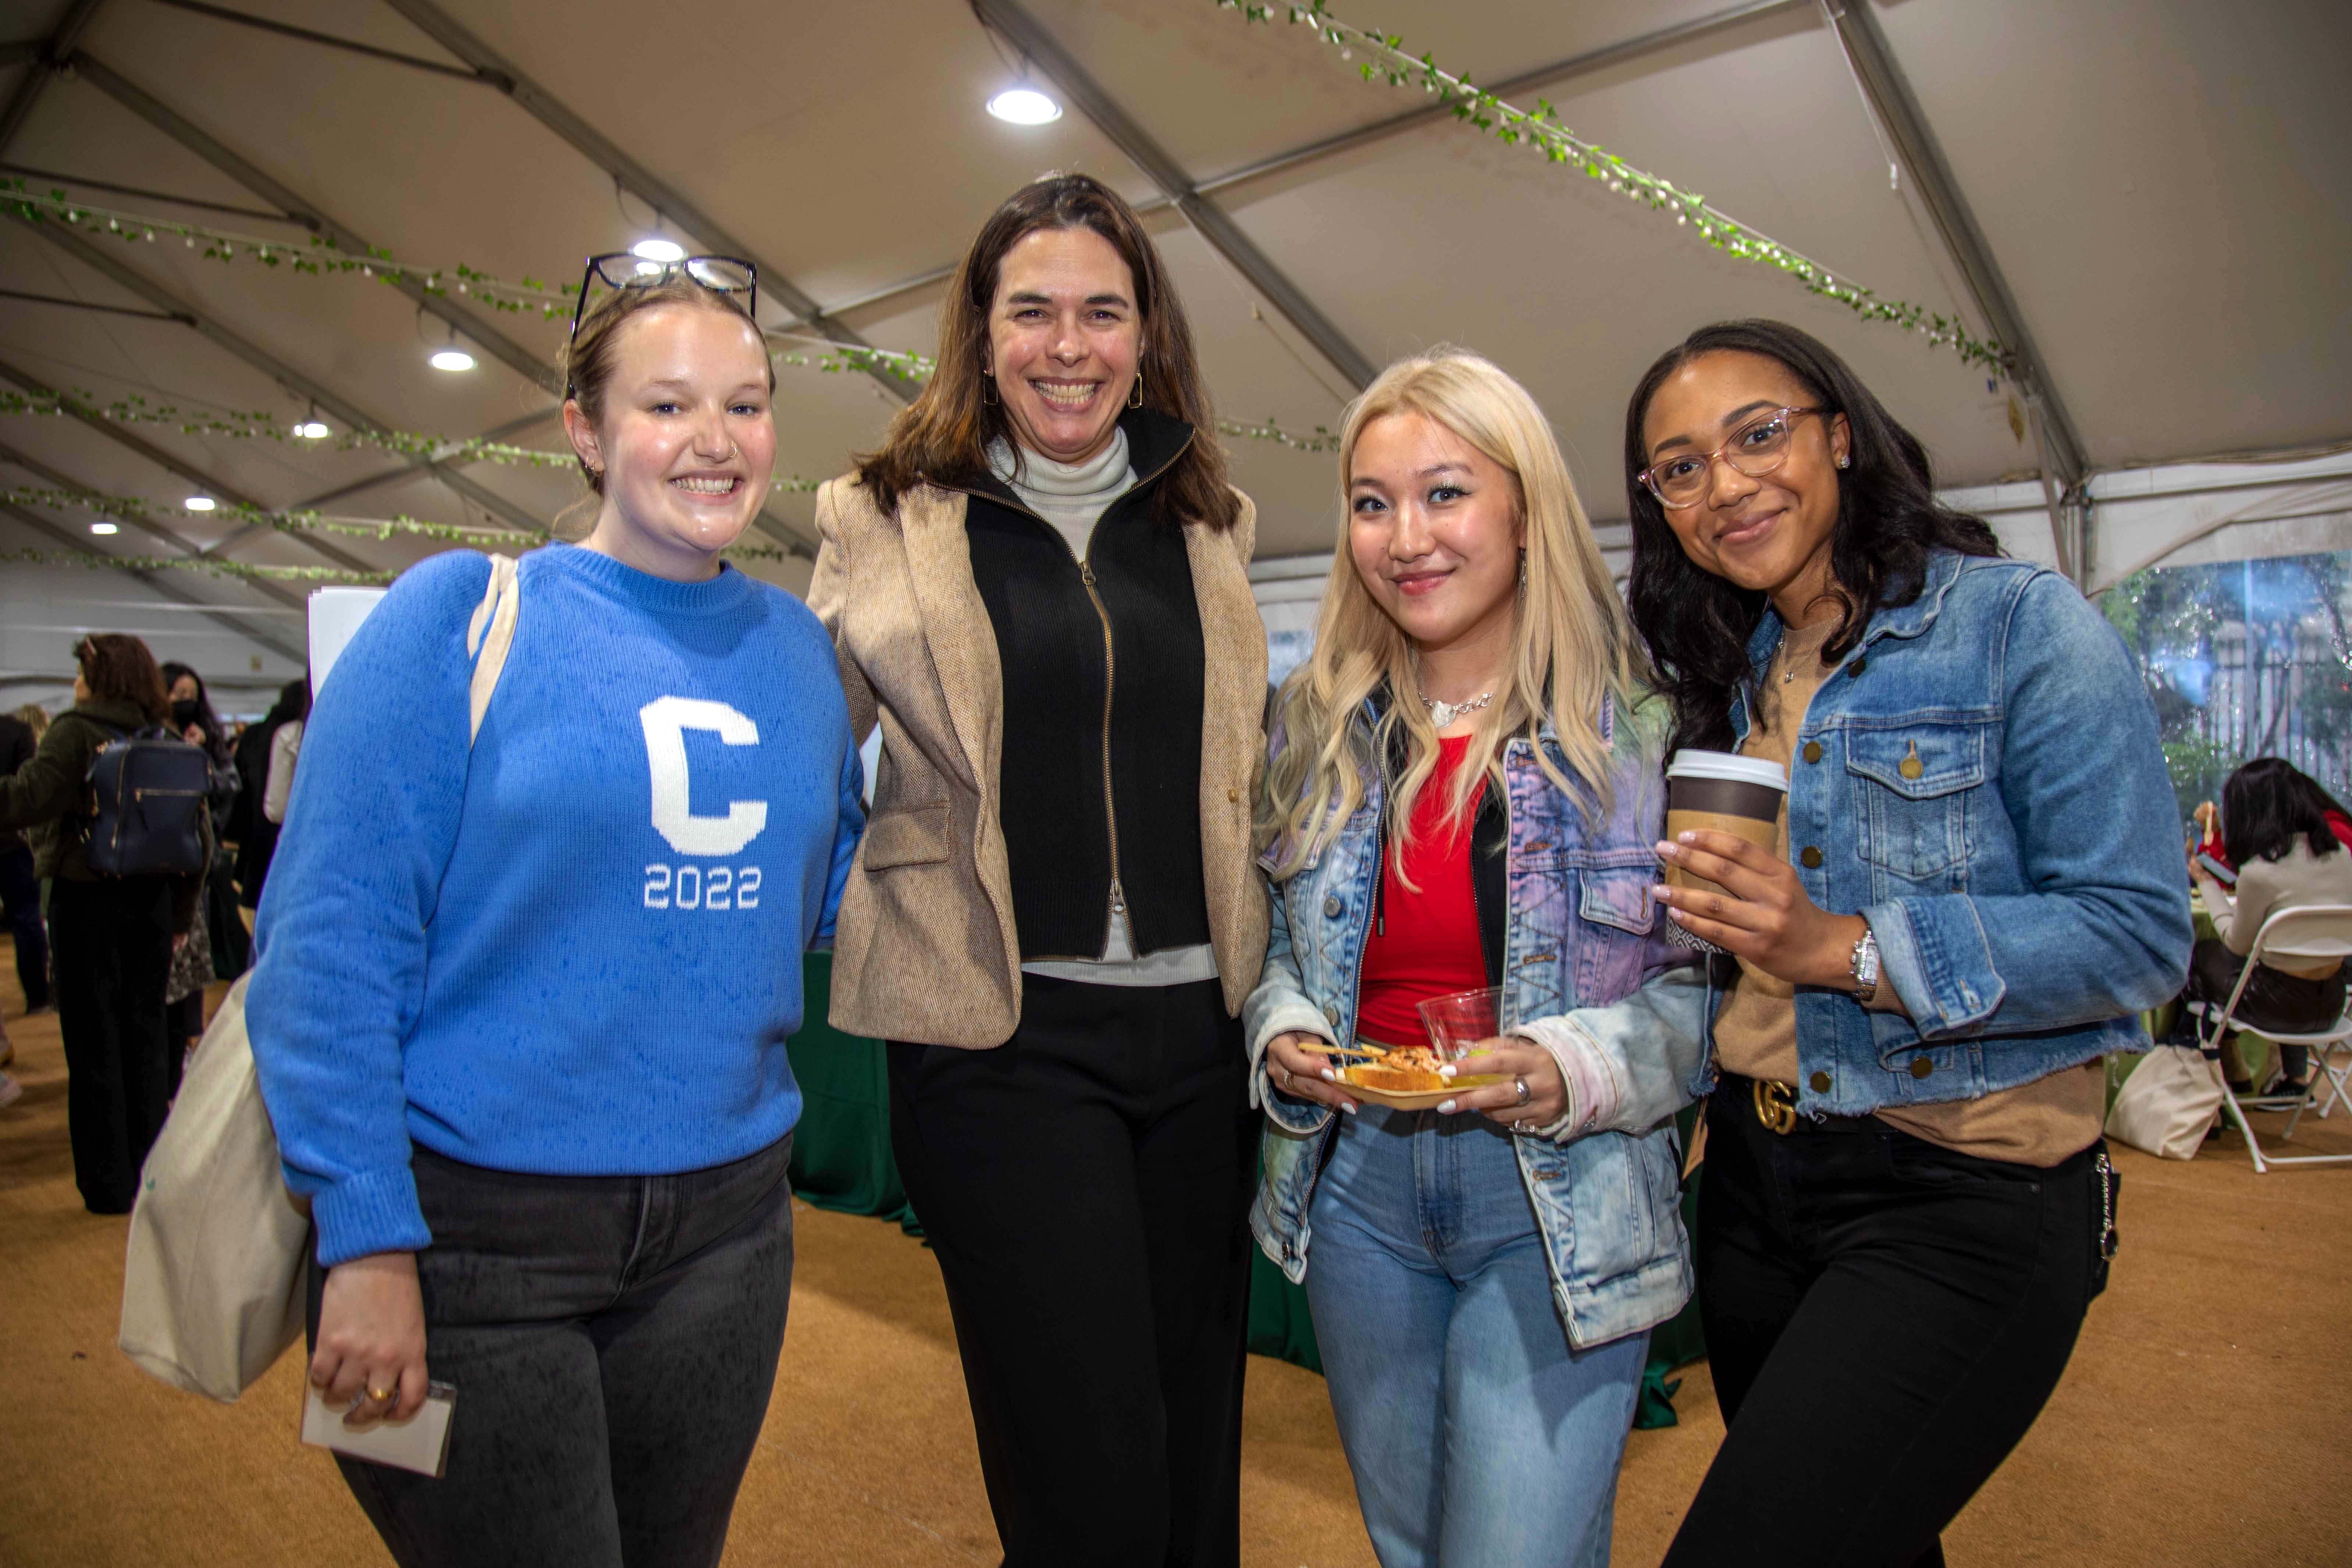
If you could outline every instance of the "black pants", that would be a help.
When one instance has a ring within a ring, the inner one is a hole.
[[[29,847],[20,841],[0,847],[0,914],[13,935],[16,968],[28,1011],[47,1005],[49,1000],[48,950],[40,908],[39,885]]]
[[[2032,1426],[2067,1363],[2090,1296],[2101,1214],[2099,1181],[2087,1151],[2045,1171],[1950,1152],[1874,1120],[1780,1136],[1757,1121],[1747,1080],[1728,1077],[1707,1105],[1708,1140],[1700,1191],[1697,1258],[1702,1322],[1727,1434],[1664,1560],[1671,1568],[1789,1564],[1789,1568],[1888,1568],[1943,1563],[1938,1535]]]
[[[168,1110],[172,1079],[164,1001],[171,954],[171,888],[161,877],[82,881],[59,877],[52,882],[49,928],[57,956],[59,1025],[68,1073],[68,1124],[78,1187],[90,1213],[126,1214],[133,1205],[142,1166]]]
[[[2262,965],[2248,981],[2235,1015],[2237,1024],[2256,1031],[2269,1029],[2290,1033],[2316,1033],[2330,1027],[2342,1013],[2347,985],[2343,971],[2325,979],[2306,979]],[[2183,999],[2204,1002],[2216,1012],[2227,1003],[2248,959],[2232,952],[2217,936],[2197,939]],[[2281,1066],[2290,1078],[2299,1080],[2308,1078],[2308,1047],[2281,1044]],[[2178,1031],[2186,1038],[2194,1034],[2196,1021],[2185,1015]]]
[[[740,1484],[763,1423],[785,1326],[793,1259],[789,1138],[730,1164],[667,1176],[549,1176],[487,1171],[417,1149],[412,1158],[420,1205],[435,1241],[416,1257],[427,1332],[427,1374],[456,1388],[445,1476],[436,1479],[337,1455],[341,1474],[401,1568],[716,1568]],[[324,1273],[310,1269],[308,1341],[315,1350]]]
[[[893,1043],[889,1049],[894,1150],[909,1199],[939,1258],[955,1323],[984,1474],[1007,1568],[1215,1568],[1238,1562],[1238,1480],[1248,1270],[1245,1212],[1255,1181],[1255,1118],[1247,1110],[1243,1043],[1215,981],[1158,988],[1109,987],[1025,975],[1023,1021],[1010,1041],[990,1051]]]

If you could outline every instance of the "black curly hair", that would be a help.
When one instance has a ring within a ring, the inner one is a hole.
[[[1729,700],[1753,679],[1745,649],[1767,605],[1764,593],[1741,588],[1692,563],[1676,539],[1661,503],[1638,477],[1650,465],[1643,433],[1648,405],[1667,377],[1698,356],[1723,352],[1755,354],[1776,362],[1801,384],[1827,423],[1842,413],[1851,434],[1851,467],[1838,471],[1839,507],[1831,542],[1831,573],[1843,617],[1822,653],[1833,662],[1858,643],[1874,609],[1909,605],[1923,589],[1929,554],[1939,550],[1986,556],[2002,553],[1996,534],[1983,520],[1950,510],[1935,500],[1930,461],[1920,441],[1895,420],[1838,354],[1801,329],[1780,321],[1755,318],[1702,326],[1652,364],[1629,401],[1624,447],[1625,480],[1632,523],[1633,558],[1628,595],[1633,623],[1647,643],[1675,715],[1674,745],[1724,750],[1733,745]]]

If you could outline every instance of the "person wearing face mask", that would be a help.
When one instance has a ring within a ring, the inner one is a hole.
[[[952,1309],[986,1482],[1008,1565],[1231,1564],[1238,1559],[1238,1468],[1247,1270],[1244,1212],[1254,1173],[1237,1011],[1263,961],[1266,913],[1247,847],[1267,650],[1247,578],[1255,509],[1229,485],[1182,306],[1150,239],[1127,203],[1091,177],[1068,174],[1026,185],[986,221],[948,289],[937,372],[876,453],[818,493],[819,551],[809,601],[830,630],[857,732],[883,730],[872,824],[844,897],[831,984],[834,1026],[888,1041],[893,1147],[908,1194],[936,1251]]]
[[[1345,519],[1311,653],[1277,697],[1259,830],[1275,890],[1268,960],[1244,1016],[1265,1121],[1254,1230],[1266,1254],[1307,1288],[1332,1404],[1368,1531],[1383,1568],[1456,1563],[1606,1564],[1617,1477],[1653,1327],[1678,1311],[1692,1290],[1672,1114],[1699,1092],[1706,984],[1689,950],[1666,942],[1648,891],[1664,803],[1660,774],[1666,708],[1645,689],[1646,668],[1549,426],[1528,392],[1485,358],[1445,349],[1391,365],[1349,408],[1339,442]],[[1384,1106],[1339,1078],[1334,1048],[1389,1051],[1426,1042],[1419,1002],[1499,984],[1499,1034],[1443,1073],[1496,1078],[1423,1110]]]
[[[317,1245],[309,1287],[310,1380],[356,1426],[415,1414],[433,1378],[457,1388],[443,1478],[337,1457],[346,1481],[403,1568],[489,1563],[715,1564],[770,1395],[784,1327],[793,1251],[787,1163],[800,1101],[784,1046],[802,1020],[801,954],[826,942],[862,820],[861,773],[825,635],[803,605],[722,562],[769,495],[775,451],[772,367],[753,315],[749,265],[709,257],[645,272],[626,255],[593,258],[567,361],[566,429],[596,502],[586,540],[523,556],[514,619],[481,615],[492,564],[473,552],[445,552],[405,572],[345,648],[314,709],[258,927],[247,1026],[290,1187],[310,1199]],[[473,709],[474,648],[512,636],[488,706]]]
[[[1937,502],[1927,452],[1832,351],[1794,327],[1754,320],[1704,327],[1650,367],[1628,405],[1623,461],[1635,542],[1630,603],[1675,704],[1676,744],[1773,759],[1788,770],[1777,853],[1721,832],[1682,832],[1661,854],[1713,887],[1659,889],[1682,928],[1728,953],[1729,994],[1711,1025],[1715,1066],[1698,1215],[1699,1300],[1727,1435],[1665,1562],[1895,1568],[1943,1563],[1939,1533],[2026,1433],[2059,1380],[2114,1246],[2114,1191],[2102,1142],[2105,1055],[2149,1047],[2137,1016],[2180,988],[2191,945],[2172,793],[2147,688],[2115,631],[2064,576],[2000,556],[1990,528]],[[1829,1507],[1796,1504],[1827,1486]]]
[[[188,1054],[204,1031],[204,989],[215,977],[215,918],[230,866],[226,854],[217,847],[238,793],[239,778],[225,729],[212,709],[201,679],[190,666],[168,661],[161,668],[171,703],[171,725],[182,739],[205,752],[209,775],[207,801],[215,833],[215,849],[206,870],[189,935],[175,946],[166,992],[167,1026],[172,1041],[169,1075],[172,1092],[176,1095]],[[224,931],[222,942],[235,942],[237,960],[230,976],[244,969],[244,931],[239,923],[231,937]]]
[[[49,880],[48,933],[55,963],[59,1027],[68,1074],[68,1114],[77,1187],[91,1214],[126,1215],[135,1200],[142,1166],[168,1110],[173,1081],[164,999],[174,941],[187,932],[198,911],[196,876],[103,876],[88,860],[92,767],[101,748],[164,723],[170,713],[164,683],[146,644],[134,635],[98,633],[76,642],[75,704],[47,727],[31,758],[0,781],[0,834],[28,829],[37,875]],[[206,858],[212,849],[209,816],[198,817]]]

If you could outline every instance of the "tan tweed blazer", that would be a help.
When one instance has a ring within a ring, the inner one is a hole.
[[[985,1049],[1005,1042],[1020,1019],[1020,960],[999,806],[1003,689],[993,630],[971,573],[963,493],[928,486],[905,494],[895,518],[882,513],[853,474],[821,487],[814,513],[822,542],[807,601],[832,635],[854,731],[861,744],[878,721],[884,736],[871,816],[839,908],[832,976],[831,1024],[864,1037]],[[1266,642],[1246,571],[1255,545],[1255,506],[1244,496],[1236,526],[1224,533],[1191,524],[1184,531],[1205,650],[1200,805],[1205,894],[1213,948],[1228,1013],[1237,1015],[1262,966],[1269,927],[1265,895],[1249,850],[1252,805],[1263,761]]]

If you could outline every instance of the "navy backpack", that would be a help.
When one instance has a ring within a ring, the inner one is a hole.
[[[205,869],[201,824],[206,811],[210,768],[206,752],[155,725],[103,745],[91,764],[89,780],[95,809],[87,835],[86,859],[91,872],[112,878],[157,875],[193,876]]]

